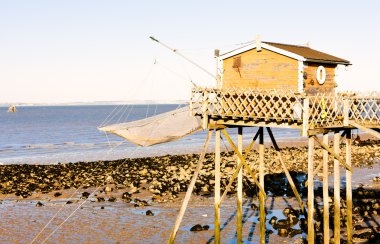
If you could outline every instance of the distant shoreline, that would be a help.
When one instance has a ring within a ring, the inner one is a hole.
[[[112,105],[147,105],[174,104],[186,104],[189,102],[184,100],[164,101],[138,100],[136,101],[107,101],[83,102],[79,102],[57,103],[5,103],[0,103],[0,107],[4,107],[6,108],[10,106],[14,105],[18,107],[42,107],[47,106],[51,107],[58,106],[100,106],[105,105],[103,106]]]

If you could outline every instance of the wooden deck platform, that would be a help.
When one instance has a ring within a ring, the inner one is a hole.
[[[341,128],[354,128],[351,122],[358,124],[367,128],[380,128],[380,92],[375,92],[367,94],[350,92],[333,94],[323,94],[307,95],[285,90],[243,89],[236,88],[224,89],[214,89],[197,87],[192,90],[190,106],[193,115],[201,116],[203,120],[203,125],[205,129],[210,125],[215,124],[229,126],[259,126],[293,128],[299,128],[304,136],[317,131]]]

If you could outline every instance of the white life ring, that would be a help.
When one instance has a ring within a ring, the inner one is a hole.
[[[324,67],[323,66],[319,66],[317,69],[316,73],[316,77],[318,82],[320,85],[324,84],[326,77],[326,71]]]

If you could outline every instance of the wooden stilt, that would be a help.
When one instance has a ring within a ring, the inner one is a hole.
[[[275,139],[271,129],[269,128],[271,127],[267,127],[267,130],[271,140],[274,147],[277,152],[277,155],[279,159],[286,176],[292,189],[292,190],[296,197],[302,210],[303,213],[305,211],[304,206],[301,198],[299,194],[292,178],[285,164],[280,152],[280,149]]]
[[[220,160],[221,162],[220,155],[220,139],[221,133],[220,135],[220,130],[216,130],[215,141],[215,180],[214,195],[215,193],[214,200],[214,209],[215,213],[214,220],[214,233],[215,243],[218,244],[220,243]]]
[[[318,137],[314,136],[315,141],[316,141],[326,150],[339,162],[343,165],[346,169],[351,171],[351,166],[348,166],[344,160],[339,156],[339,153],[337,153],[321,141]],[[340,141],[336,141],[338,142],[336,144],[334,141],[334,145],[337,144],[339,145]],[[337,135],[339,139],[340,140],[340,135],[341,134]]]
[[[313,216],[314,212],[314,188],[313,169],[314,145],[314,141],[313,137],[309,137],[308,142],[308,200],[307,204],[308,206],[307,217],[308,233],[307,240],[308,238],[308,243],[314,243],[314,220]]]
[[[340,242],[340,190],[340,178],[339,165],[339,161],[335,157],[334,162],[334,243],[339,244]],[[334,153],[339,156],[339,152],[340,150],[339,146],[340,142],[340,135],[339,131],[335,131],[337,132],[334,132]]]
[[[350,244],[352,243],[352,232],[353,228],[352,223],[352,171],[346,170],[346,190],[347,220],[347,242]],[[347,129],[346,132],[346,161],[347,165],[351,166],[351,146],[352,142],[351,138],[352,132],[351,134],[351,129]]]
[[[265,169],[264,160],[264,132],[263,127],[260,127],[259,146],[259,181],[262,188],[265,189],[264,184],[264,167]],[[265,243],[266,220],[265,209],[265,196],[261,193],[263,192],[259,192],[259,196],[260,224],[260,243],[263,244]]]
[[[198,161],[198,163],[195,171],[190,183],[184,199],[183,201],[178,215],[173,229],[169,239],[167,242],[171,244],[174,243],[175,238],[184,214],[191,196],[194,187],[199,173],[203,165],[204,158],[213,132],[212,130],[209,130],[203,149]]]
[[[242,183],[243,177],[243,172],[242,167],[239,171],[238,175],[237,194],[237,243],[242,243],[242,223],[243,219],[242,218],[242,195],[243,181]],[[238,150],[242,155],[243,149],[243,127],[238,127]],[[242,161],[238,158],[238,164]]]
[[[225,190],[220,199],[220,204],[219,202],[220,206],[224,198],[229,191],[231,187],[239,172],[243,165],[243,163],[240,159],[240,163],[237,166],[234,173],[230,179],[229,183],[226,187]],[[246,159],[249,153],[253,147],[255,142],[259,135],[259,130],[254,137],[250,144],[246,150],[245,154],[244,155],[244,159]]]
[[[329,199],[328,192],[328,152],[327,150],[323,150],[323,222],[324,244],[328,244],[330,239],[329,228],[329,206],[328,197]],[[328,133],[324,133],[326,134],[323,134],[323,143],[327,145],[329,144],[328,135]]]
[[[226,130],[222,128],[222,132],[226,138],[236,154],[240,159],[250,175],[255,184],[258,186],[260,192],[266,197],[265,191],[264,190],[261,186],[259,182],[256,178],[256,174],[252,171],[242,155],[238,150],[238,149],[231,139]]]

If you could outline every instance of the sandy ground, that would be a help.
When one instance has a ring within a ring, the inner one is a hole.
[[[0,216],[1,243],[29,243],[38,235],[34,243],[156,243],[162,243],[167,241],[174,223],[184,195],[182,192],[178,198],[171,202],[162,203],[152,202],[150,193],[146,191],[133,195],[133,198],[144,199],[148,201],[151,206],[139,207],[134,207],[134,202],[126,203],[121,200],[122,189],[109,193],[99,193],[85,200],[81,198],[82,189],[76,191],[72,190],[60,191],[64,194],[59,197],[53,197],[54,192],[47,194],[36,194],[28,199],[22,199],[13,195],[1,195]],[[177,243],[213,243],[213,220],[214,214],[213,197],[201,196],[194,195],[191,200],[189,206],[177,235]],[[224,243],[236,243],[236,200],[235,196],[229,196],[222,205],[221,212],[222,239]],[[259,227],[258,220],[258,211],[250,208],[252,202],[258,205],[258,198],[245,198],[243,210],[244,219],[243,232],[243,238],[246,243],[257,243]],[[269,196],[266,200],[267,220],[274,216],[285,218],[281,211],[286,207],[298,208],[298,204],[294,198]],[[366,189],[380,189],[380,184],[372,182],[372,178],[380,175],[380,166],[376,165],[371,169],[354,169],[354,185],[362,184]],[[266,238],[268,243],[294,243],[305,237],[305,232],[292,238],[278,236],[276,230],[267,222],[267,230],[273,230],[273,234],[267,234]],[[209,225],[210,229],[206,231],[196,232],[191,232],[190,228],[196,224]],[[363,226],[369,225],[379,227],[380,220],[379,216],[373,216],[373,219],[363,222]],[[117,197],[116,203],[106,201],[112,196]],[[104,197],[106,202],[97,202],[96,197]],[[146,216],[146,210],[151,210],[155,216]],[[56,215],[52,222],[44,229],[42,228]],[[45,205],[40,207],[36,206],[37,202],[41,202]],[[85,190],[91,193],[95,188],[90,188]],[[73,204],[66,204],[67,200],[72,200]],[[292,227],[298,229],[298,225]]]
[[[148,190],[148,183],[139,187],[139,193],[133,193],[131,202],[122,199],[122,193],[132,190],[128,185],[107,193],[104,192],[104,185],[98,188],[91,187],[84,189],[83,181],[78,189],[71,188],[64,190],[55,190],[45,193],[40,190],[34,192],[26,198],[13,194],[0,194],[0,243],[52,243],[164,243],[168,240],[184,196],[184,192],[174,195],[174,199],[170,198],[170,194],[153,199],[152,192]],[[176,238],[177,243],[212,243],[214,230],[214,211],[212,195],[193,195]],[[361,155],[356,158],[357,162],[364,161],[361,168],[355,167],[353,173],[353,184],[354,188],[361,186],[375,193],[368,199],[355,200],[354,205],[370,201],[375,202],[380,200],[380,183],[372,180],[380,175],[380,168],[377,143],[372,151],[372,146],[356,147],[355,155]],[[267,218],[267,243],[301,243],[306,236],[305,232],[297,235],[292,238],[279,236],[276,229],[268,223],[270,218],[275,216],[279,219],[285,218],[281,211],[286,207],[300,208],[294,197],[280,196],[275,197],[269,194],[266,200]],[[221,224],[222,228],[221,237],[223,243],[236,243],[236,199],[233,193],[223,202],[221,210]],[[258,210],[250,208],[252,203],[258,205],[258,198],[244,197],[243,216],[244,220],[243,231],[243,238],[245,243],[257,243],[259,237]],[[376,233],[380,228],[380,218],[378,213],[363,217],[360,213],[355,215],[355,226],[369,227]],[[17,187],[21,188],[26,184],[25,177],[18,173],[17,180],[8,180],[2,181],[2,189],[10,189],[7,182],[15,183],[19,182]],[[140,173],[139,180],[145,180],[145,169],[128,166],[132,170],[130,174]],[[191,227],[197,224],[210,226],[208,230],[197,232],[190,231]],[[292,143],[282,142],[282,147],[298,147],[304,145],[304,141],[300,140]],[[284,156],[291,159],[292,155],[301,156],[303,162],[305,153],[300,151],[293,155],[290,148]],[[211,184],[212,174],[205,176],[202,180],[203,185]],[[137,200],[146,200],[150,206],[134,206]],[[341,175],[342,190],[345,185],[345,172],[342,168]],[[98,172],[101,182],[108,167],[103,167],[102,171]],[[175,160],[182,160],[177,169],[189,164],[178,156]],[[83,170],[76,173],[87,177],[87,168],[77,168]],[[87,199],[82,197],[83,192],[95,193]],[[153,212],[154,216],[146,216],[148,209]],[[322,200],[316,196],[316,202],[319,207]],[[207,167],[212,170],[212,157]],[[21,170],[25,166],[17,166],[13,170]],[[343,227],[341,238],[345,239],[345,231]],[[54,173],[49,183],[54,184]],[[304,169],[305,163],[296,163]],[[98,197],[103,197],[105,201],[99,202]],[[117,198],[115,202],[108,201],[113,197]],[[300,229],[298,223],[292,229]],[[36,181],[38,175],[29,179]],[[321,186],[317,179],[315,186]],[[58,191],[62,196],[54,196]],[[160,166],[159,170],[168,169]],[[37,172],[44,172],[42,167]],[[333,182],[330,176],[330,187]],[[364,135],[361,139],[369,139]],[[188,167],[187,172],[193,172]],[[194,161],[196,157],[189,157]],[[288,160],[292,168],[292,161]],[[73,203],[67,205],[68,200]],[[168,156],[163,158],[168,161]],[[371,159],[372,163],[366,164]],[[166,171],[164,175],[169,175]]]

